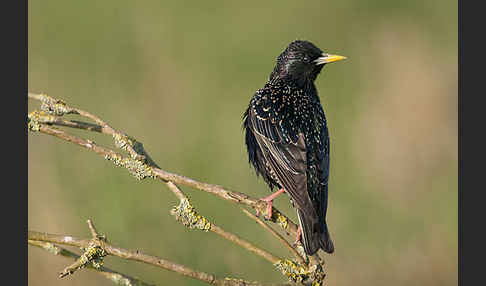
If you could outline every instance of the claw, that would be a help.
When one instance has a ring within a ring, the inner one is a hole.
[[[265,216],[266,221],[267,220],[270,220],[272,216],[273,202],[273,200],[267,202],[267,216]]]
[[[269,196],[259,199],[267,202],[267,216],[263,217],[267,220],[270,220],[272,216],[273,200],[279,195],[285,191],[283,188],[282,188],[277,191]],[[257,209],[256,214],[256,216],[259,216],[259,212]]]

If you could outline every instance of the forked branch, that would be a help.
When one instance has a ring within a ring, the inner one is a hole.
[[[213,232],[262,257],[276,266],[284,273],[291,282],[298,282],[306,284],[321,285],[325,275],[322,271],[322,266],[318,257],[306,257],[301,246],[291,246],[282,236],[256,217],[244,210],[246,214],[255,220],[275,237],[296,257],[297,261],[279,258],[245,240],[234,234],[230,233],[211,223],[205,218],[197,214],[186,195],[178,188],[177,184],[188,186],[214,195],[228,201],[251,207],[260,213],[266,213],[267,203],[240,192],[235,192],[221,186],[205,183],[160,169],[144,149],[142,144],[135,139],[113,128],[98,117],[86,111],[68,106],[65,102],[50,97],[44,94],[37,94],[29,93],[29,98],[41,101],[41,111],[34,111],[28,114],[28,131],[35,131],[54,136],[65,141],[70,142],[88,149],[111,161],[118,166],[124,167],[139,180],[149,177],[158,179],[164,182],[168,187],[180,200],[180,204],[171,211],[175,217],[189,227]],[[85,248],[92,244],[78,260],[64,270],[62,274],[67,275],[89,264],[95,267],[102,259],[104,255],[114,255],[123,258],[147,263],[216,285],[264,285],[237,279],[220,279],[203,272],[199,272],[178,264],[153,256],[115,247],[107,243],[106,239],[98,234],[92,223],[88,221],[93,238],[89,240],[75,239],[71,237],[69,241],[63,236],[34,232],[29,232],[29,240],[33,241],[71,245]],[[115,146],[127,152],[129,156],[121,154],[109,148],[101,146],[90,140],[73,135],[53,126],[61,126],[103,133],[112,136],[115,141]],[[284,229],[286,234],[295,237],[298,228],[296,224],[274,207],[269,221],[277,224]],[[95,121],[91,123],[65,119],[61,117],[66,114],[76,114]]]
[[[46,248],[47,245],[41,243],[47,243],[73,246],[85,249],[85,253],[81,256],[74,255],[67,251],[61,255],[74,257],[77,260],[71,265],[65,268],[60,274],[61,277],[74,273],[78,269],[85,267],[93,268],[102,272],[107,272],[107,269],[102,267],[99,261],[95,262],[98,253],[115,256],[125,259],[141,262],[157,267],[176,272],[185,276],[206,282],[211,285],[232,286],[241,286],[245,285],[252,286],[275,286],[280,285],[282,286],[290,284],[266,284],[255,282],[251,282],[239,279],[227,278],[219,278],[214,275],[192,269],[183,265],[151,255],[146,254],[138,250],[129,250],[114,246],[107,241],[106,237],[97,235],[89,239],[82,239],[67,235],[60,235],[29,231],[28,238],[30,244]],[[90,255],[86,255],[86,253],[94,253]],[[137,285],[149,285],[145,283]],[[93,225],[90,220],[89,224]]]

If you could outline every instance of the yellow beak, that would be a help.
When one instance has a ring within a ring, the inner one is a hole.
[[[316,65],[324,64],[338,61],[346,59],[346,57],[338,55],[323,53],[322,56],[315,60]]]

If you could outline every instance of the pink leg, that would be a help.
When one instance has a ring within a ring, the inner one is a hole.
[[[272,211],[273,201],[276,197],[285,191],[283,188],[282,188],[277,191],[266,197],[260,199],[267,202],[267,219],[270,219],[272,215]],[[257,213],[257,217],[259,215],[258,211]]]
[[[283,188],[282,188],[277,191],[266,197],[260,199],[268,202],[272,201],[279,195],[285,191]]]
[[[301,227],[299,225],[297,232],[296,239],[294,243],[294,246],[299,242],[301,237],[302,231]]]

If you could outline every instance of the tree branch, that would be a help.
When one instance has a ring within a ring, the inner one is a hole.
[[[133,141],[126,144],[131,145],[134,141],[140,144],[138,152],[143,154],[144,157],[150,158],[139,142],[132,138],[122,133],[115,133],[113,128],[106,129],[107,124],[97,117],[81,110],[69,107],[62,101],[54,99],[45,95],[29,93],[29,98],[40,100],[45,106],[40,108],[46,110],[57,110],[61,108],[57,107],[61,101],[63,109],[55,114],[63,115],[62,111],[69,113],[88,115],[87,117],[105,125],[105,128],[86,125],[87,123],[82,123],[74,121],[63,121],[50,114],[43,115],[35,111],[29,114],[29,118],[35,128],[28,128],[32,131],[39,131],[79,145],[89,149],[108,159],[112,158],[126,161],[130,161],[121,155],[113,151],[94,144],[94,142],[76,137],[58,129],[48,127],[44,124],[54,124],[100,132],[111,135],[117,134],[121,137],[128,137]],[[158,168],[155,162],[151,161],[147,167],[150,169],[151,176],[158,178],[165,182],[170,181],[176,184],[184,185],[213,194],[225,200],[249,206],[265,215],[267,203],[258,199],[249,196],[243,193],[233,191],[218,185],[200,182],[184,176],[168,172]],[[279,224],[289,235],[296,236],[298,227],[294,222],[273,206],[270,221]]]
[[[98,117],[88,112],[67,106],[63,101],[52,98],[46,95],[29,93],[29,98],[41,101],[41,111],[34,111],[28,114],[28,131],[38,131],[84,147],[102,156],[116,165],[127,168],[131,174],[140,180],[148,177],[157,178],[166,183],[169,188],[180,200],[180,205],[170,212],[179,220],[189,227],[213,232],[262,257],[278,267],[290,281],[316,285],[321,285],[324,276],[320,262],[315,263],[314,256],[305,261],[302,257],[285,239],[256,217],[244,210],[246,214],[255,220],[285,245],[294,255],[298,261],[282,260],[266,251],[211,223],[205,218],[197,214],[182,191],[178,188],[176,184],[184,185],[213,194],[222,199],[251,207],[261,213],[266,213],[266,202],[253,198],[243,193],[232,191],[218,185],[205,183],[160,169],[143,148],[143,144],[131,137],[111,127]],[[194,270],[156,257],[114,247],[107,244],[105,236],[99,236],[91,221],[87,221],[93,237],[90,241],[33,232],[29,232],[29,239],[34,240],[67,244],[76,242],[74,246],[85,247],[87,242],[91,245],[81,257],[72,265],[66,268],[62,275],[70,274],[78,269],[86,266],[88,262],[97,267],[97,261],[102,261],[103,256],[109,254],[158,266],[197,279],[216,285],[256,285],[243,280],[228,279],[218,280],[212,275]],[[84,139],[53,127],[52,125],[62,126],[103,133],[112,136],[115,141],[115,146],[129,153],[129,157],[125,156],[105,147],[100,146],[90,140]],[[269,220],[277,224],[285,230],[287,235],[296,236],[298,226],[274,207]],[[66,114],[77,114],[96,122],[96,124],[71,120],[65,120],[60,117]]]
[[[113,282],[118,285],[131,286],[154,286],[153,284],[149,284],[137,279],[102,266],[100,268],[96,268],[88,264],[87,269],[93,270],[102,275]],[[77,260],[81,257],[80,256],[64,248],[62,248],[51,243],[29,239],[27,244],[41,248],[55,255],[58,255]]]
[[[264,286],[291,285],[289,284],[264,284],[256,282],[249,282],[241,279],[223,278],[218,278],[214,275],[199,271],[194,270],[183,265],[154,256],[143,253],[137,250],[129,250],[117,247],[109,243],[105,240],[100,240],[95,237],[91,239],[82,239],[67,235],[60,235],[44,233],[33,231],[28,231],[28,239],[30,243],[38,246],[42,245],[38,242],[43,242],[52,243],[77,247],[84,249],[88,249],[96,245],[100,247],[107,255],[117,256],[124,259],[137,261],[168,270],[214,285],[229,286],[241,286],[245,285],[258,286]],[[72,253],[62,252],[57,252],[64,256],[68,256],[73,257]],[[68,266],[61,275],[70,270],[73,266]],[[79,261],[79,255],[75,258]],[[95,267],[100,271],[101,267]],[[44,249],[48,246],[44,244]],[[72,274],[75,270],[69,273]]]
[[[303,257],[298,253],[296,249],[289,244],[287,240],[286,240],[279,234],[261,220],[255,215],[251,214],[250,212],[243,208],[242,207],[242,211],[249,217],[254,220],[266,230],[268,231],[281,242],[282,242],[287,249],[292,253],[301,264],[306,264],[306,263]]]
[[[241,238],[236,235],[224,230],[220,227],[210,222],[205,218],[197,214],[184,193],[173,183],[169,181],[167,184],[180,200],[180,205],[172,210],[171,213],[174,216],[185,225],[191,228],[197,228],[206,231],[211,231],[228,240],[264,258],[273,264],[278,263],[281,259],[260,248]]]
[[[125,134],[116,130],[110,126],[102,120],[96,116],[90,113],[80,109],[71,107],[66,105],[64,101],[55,99],[44,94],[39,94],[29,93],[27,97],[38,100],[42,102],[41,109],[42,110],[55,115],[73,114],[77,114],[90,119],[94,121],[101,126],[101,132],[109,135],[113,136],[119,145],[118,147],[123,148],[130,154],[132,158],[139,160],[145,160],[145,156],[138,153],[133,147],[133,142],[130,142],[131,138]]]

